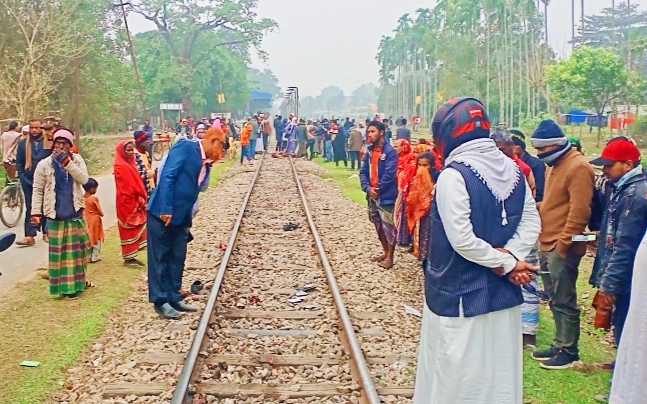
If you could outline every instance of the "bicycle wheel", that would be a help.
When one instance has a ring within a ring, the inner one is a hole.
[[[5,187],[0,194],[0,220],[6,227],[10,228],[15,227],[23,216],[24,210],[24,197],[20,188],[14,185]]]
[[[155,142],[153,146],[153,156],[154,160],[159,161],[161,160],[164,154],[164,150],[163,146],[161,142]]]

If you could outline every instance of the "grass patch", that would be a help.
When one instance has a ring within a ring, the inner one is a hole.
[[[89,265],[87,278],[96,283],[97,287],[86,290],[78,300],[70,301],[51,296],[48,292],[48,282],[40,277],[17,287],[11,295],[11,301],[6,298],[0,310],[0,342],[0,355],[3,359],[0,363],[0,372],[4,381],[0,388],[0,403],[31,404],[40,402],[51,392],[61,387],[60,383],[65,380],[65,368],[75,362],[93,339],[100,335],[111,311],[122,304],[134,288],[134,282],[145,269],[123,266],[117,232],[115,227],[106,232],[106,242],[102,249],[103,261]],[[22,360],[32,360],[42,362],[39,368],[25,368],[18,366]]]
[[[321,156],[317,158],[313,159],[313,161],[328,171],[325,177],[333,180],[340,189],[344,195],[353,201],[361,205],[366,205],[366,194],[362,191],[359,178],[359,171],[344,167],[343,165],[336,167],[334,162],[327,162],[327,164]]]
[[[615,351],[605,338],[605,334],[591,326],[591,320],[594,313],[591,304],[595,291],[588,283],[593,261],[591,258],[585,258],[580,265],[580,275],[578,281],[579,300],[582,311],[580,346],[580,356],[585,365],[583,369],[554,370],[552,371],[541,369],[538,362],[530,358],[530,351],[524,351],[524,404],[596,404],[595,395],[608,394],[611,373],[593,369],[591,365],[595,363],[609,362],[615,356]],[[345,196],[357,203],[365,205],[365,195],[360,186],[359,178],[349,178],[355,173],[343,167],[335,167],[334,163],[325,163],[319,158],[314,161],[328,171],[326,177],[334,180]],[[539,348],[547,347],[553,341],[555,330],[551,311],[542,305],[538,341]]]
[[[215,164],[213,166],[212,170],[211,170],[209,186],[215,186],[221,179],[227,168],[234,166],[237,160],[229,160],[228,158],[224,158],[219,161]]]

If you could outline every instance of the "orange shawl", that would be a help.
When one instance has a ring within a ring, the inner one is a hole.
[[[398,155],[398,189],[403,190],[409,184],[411,180],[416,174],[416,169],[417,163],[416,156],[413,152],[409,142],[406,139],[402,139],[401,142],[403,151]]]
[[[407,227],[410,233],[412,233],[416,225],[420,220],[428,211],[431,205],[432,199],[432,191],[435,184],[428,169],[420,167],[412,181],[406,200],[406,208],[405,212]]]

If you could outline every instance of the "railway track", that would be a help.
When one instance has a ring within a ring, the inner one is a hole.
[[[296,167],[291,159],[274,159],[264,156],[257,167],[244,199],[213,282],[206,305],[187,354],[153,353],[140,357],[139,362],[151,365],[184,364],[171,400],[172,404],[196,404],[220,402],[354,403],[407,402],[413,392],[412,386],[390,386],[380,382],[378,387],[373,380],[400,359],[396,356],[379,354],[381,347],[365,341],[384,340],[385,330],[366,325],[389,318],[384,312],[348,312],[311,213]],[[110,391],[106,396],[126,396],[130,392],[122,384],[121,391]],[[144,388],[138,396],[155,394],[155,387]],[[293,223],[292,229],[284,230],[284,224]],[[160,396],[158,402],[169,402]]]

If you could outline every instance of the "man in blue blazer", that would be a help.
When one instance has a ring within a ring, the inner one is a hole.
[[[148,205],[148,271],[149,299],[158,314],[167,319],[179,319],[182,312],[197,311],[193,308],[184,304],[177,285],[177,280],[182,278],[186,248],[190,235],[189,230],[192,225],[192,209],[197,200],[200,189],[199,185],[207,174],[207,166],[222,158],[225,135],[221,130],[214,128],[209,130],[200,142],[185,141],[176,143],[169,151],[163,170],[159,174],[158,183],[150,198]]]

